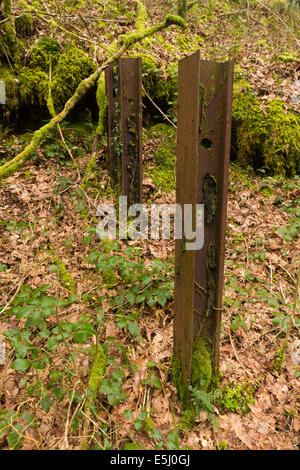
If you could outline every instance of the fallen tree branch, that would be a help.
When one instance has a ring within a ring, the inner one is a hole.
[[[65,119],[69,113],[90,88],[94,86],[102,73],[107,67],[110,64],[120,57],[131,47],[136,43],[172,25],[176,25],[185,28],[185,23],[182,18],[174,15],[167,15],[164,22],[149,28],[126,34],[120,37],[118,44],[119,49],[100,66],[95,72],[85,79],[80,82],[74,94],[66,103],[63,110],[38,130],[34,132],[31,142],[25,149],[11,160],[0,167],[0,182],[7,177],[20,169],[45,138],[47,134]]]

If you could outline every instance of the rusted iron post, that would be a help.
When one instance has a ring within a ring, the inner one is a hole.
[[[142,202],[142,91],[142,64],[140,58],[121,58],[116,65],[109,66],[106,71],[106,89],[108,101],[108,136],[109,146],[110,168],[111,175],[114,185],[118,188],[119,192],[128,197],[128,203],[131,204]]]
[[[231,125],[233,62],[219,63],[200,60],[200,51],[197,52],[179,62],[178,79],[178,111],[176,185],[177,203],[181,205],[184,225],[184,204],[192,204],[195,212],[195,204],[204,204],[204,244],[201,249],[193,251],[185,251],[185,238],[176,241],[174,348],[174,358],[179,362],[182,382],[186,387],[193,382],[193,378],[196,354],[194,356],[195,346],[201,344],[208,350],[212,373],[216,373],[218,367],[223,285],[224,255],[229,164]]]
[[[107,126],[108,142],[109,164],[110,173],[114,187],[117,187],[121,178],[122,154],[120,120],[120,105],[119,101],[120,89],[120,77],[118,64],[112,64],[105,70],[105,82],[108,107],[108,122]]]

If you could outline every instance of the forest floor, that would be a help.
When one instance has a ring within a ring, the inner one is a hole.
[[[220,360],[222,397],[213,402],[214,418],[203,410],[190,430],[180,424],[183,415],[171,375],[171,360],[173,349],[173,281],[175,245],[173,241],[133,240],[113,242],[99,240],[96,235],[96,209],[101,202],[113,202],[114,195],[105,165],[105,148],[98,149],[96,181],[83,191],[81,183],[91,152],[93,137],[91,127],[65,121],[62,127],[65,139],[78,165],[76,168],[57,132],[53,132],[21,170],[2,183],[0,205],[0,285],[1,307],[0,340],[6,344],[6,360],[0,367],[0,448],[5,449],[78,449],[84,447],[99,449],[261,449],[299,449],[299,378],[300,374],[299,317],[293,314],[299,250],[299,212],[300,192],[299,177],[274,177],[231,163],[226,238],[224,303],[221,337]],[[272,63],[272,52],[262,55],[263,44],[256,45],[259,31],[251,46],[247,35],[234,41],[228,35],[225,41],[212,39],[216,32],[231,27],[226,16],[223,23],[212,18],[206,30],[206,52],[219,50],[220,60],[232,50],[234,57],[244,69],[255,66],[248,75],[266,102],[275,92],[293,108],[291,83],[296,79],[296,64]],[[158,203],[175,203],[174,174],[171,170],[168,177],[169,190],[165,191],[155,178],[156,157],[166,136],[149,134],[145,129],[144,148],[144,200]],[[96,397],[87,397],[96,343],[102,345],[107,355],[105,374]],[[29,132],[21,135],[9,134],[0,145],[0,159],[4,160],[18,152],[30,138]],[[293,325],[288,340],[287,353],[280,374],[273,368],[276,355],[282,344],[291,316]],[[165,64],[170,54],[161,46],[151,46]],[[176,44],[174,31],[164,33],[165,41]],[[156,20],[158,6],[149,8],[150,18]],[[281,78],[280,83],[271,77],[275,67]],[[200,25],[192,23],[190,35]],[[169,2],[159,2],[167,11]]]

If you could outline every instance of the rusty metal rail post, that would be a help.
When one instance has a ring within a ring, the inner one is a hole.
[[[218,367],[223,285],[224,254],[228,183],[231,125],[233,62],[220,63],[201,61],[199,50],[197,52],[179,62],[178,81],[178,116],[176,173],[177,177],[177,203],[181,205],[184,225],[184,204],[192,204],[194,213],[196,204],[204,204],[204,244],[201,249],[194,251],[185,251],[185,238],[176,241],[174,348],[174,357],[180,361],[182,383],[187,386],[193,382],[194,350],[198,338],[203,341],[208,349],[213,374]]]
[[[143,173],[142,162],[142,63],[140,58],[122,58],[117,63],[108,67],[106,71],[106,89],[108,101],[108,137],[109,147],[110,171],[113,183],[120,193],[127,196],[129,205],[142,202],[142,177]]]

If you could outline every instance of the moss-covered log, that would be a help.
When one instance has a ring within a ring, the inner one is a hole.
[[[141,30],[145,28],[146,23],[147,19],[147,10],[145,6],[142,1],[138,0],[137,1],[137,11],[136,24],[136,28],[137,30]]]
[[[118,45],[118,51],[109,58],[92,74],[87,78],[80,82],[74,94],[66,103],[62,111],[54,117],[46,124],[34,133],[30,144],[19,154],[10,161],[0,167],[0,181],[12,174],[20,169],[45,138],[47,134],[65,119],[69,113],[90,88],[94,86],[106,67],[120,57],[131,47],[136,43],[147,37],[151,36],[171,25],[175,25],[185,28],[185,23],[183,19],[174,15],[167,15],[164,22],[149,28],[126,34],[121,36]]]

